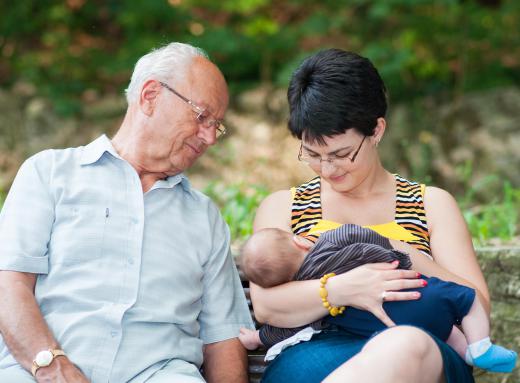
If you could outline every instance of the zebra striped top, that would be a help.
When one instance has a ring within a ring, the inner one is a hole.
[[[396,204],[394,221],[378,225],[366,226],[369,228],[388,238],[399,240],[410,244],[426,255],[431,258],[431,253],[427,223],[423,199],[425,185],[413,182],[395,174],[396,184]],[[292,231],[296,234],[305,236],[314,242],[322,232],[340,227],[339,223],[323,220],[321,206],[321,181],[319,176],[292,190],[293,195],[291,225]]]

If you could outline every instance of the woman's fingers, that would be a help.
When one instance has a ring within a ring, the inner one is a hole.
[[[397,261],[393,261],[395,262],[387,263],[389,262],[376,263],[372,263],[365,265],[367,267],[372,269],[381,270],[391,270],[395,269],[399,266],[399,262]]]
[[[385,277],[387,280],[408,279],[418,279],[420,276],[420,274],[413,270],[407,270],[399,269],[391,270],[393,269],[388,270],[388,268],[384,273]]]
[[[383,285],[386,291],[394,291],[408,289],[412,289],[421,288],[426,286],[426,281],[422,279],[396,279],[392,280],[385,281]]]
[[[382,306],[379,306],[377,310],[371,311],[373,315],[377,317],[379,319],[388,327],[396,326],[395,325],[395,324],[388,315],[387,315]]]
[[[392,291],[387,291],[385,295],[385,302],[392,301],[398,301],[415,300],[419,299],[421,295],[420,292],[416,292],[414,291],[410,292]]]

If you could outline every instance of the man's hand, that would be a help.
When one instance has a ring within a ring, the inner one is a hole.
[[[39,383],[89,383],[88,379],[81,372],[67,357],[59,356],[48,366],[39,368],[36,373],[36,381]]]

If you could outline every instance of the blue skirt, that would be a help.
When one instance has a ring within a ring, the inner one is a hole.
[[[262,383],[289,383],[293,382],[310,383],[319,383],[333,371],[360,351],[370,338],[353,335],[339,328],[325,330],[314,336],[310,341],[300,343],[285,350],[268,365],[262,379]],[[452,348],[432,334],[428,333],[437,344],[441,352],[446,383],[474,383],[471,367],[466,364]]]

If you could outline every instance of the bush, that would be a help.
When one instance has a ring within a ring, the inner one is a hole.
[[[263,187],[255,185],[251,186],[247,185],[239,184],[225,186],[217,182],[211,182],[204,190],[205,194],[212,198],[214,202],[218,205],[225,220],[228,224],[230,228],[232,241],[242,242],[253,233],[252,227],[255,213],[260,203],[270,192]]]
[[[471,205],[471,196],[476,190],[470,190],[463,203],[466,207],[463,211],[464,217],[467,223],[472,236],[476,245],[482,245],[491,240],[498,238],[503,241],[508,241],[520,234],[519,220],[520,204],[520,189],[513,188],[509,182],[504,182],[503,191],[500,195],[496,196],[495,200],[487,204]]]

